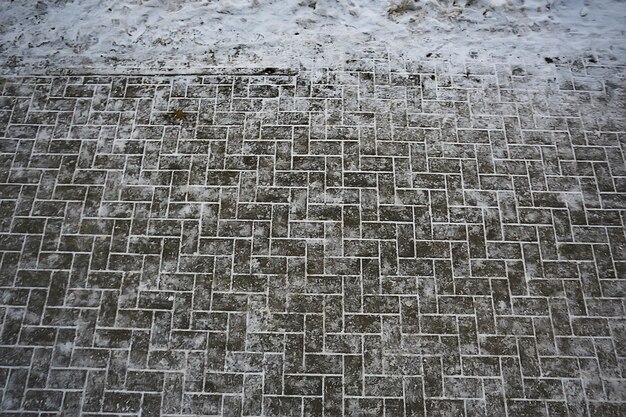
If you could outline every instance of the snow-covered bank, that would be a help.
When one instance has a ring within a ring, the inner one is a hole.
[[[79,67],[111,68],[131,66],[156,69],[165,67],[250,66],[296,67],[300,65],[335,65],[372,49],[386,51],[408,60],[419,60],[428,57],[457,60],[544,62],[554,60],[584,59],[626,64],[626,0],[277,0],[56,0],[22,1],[0,0],[0,64],[6,68],[33,67],[56,68]]]

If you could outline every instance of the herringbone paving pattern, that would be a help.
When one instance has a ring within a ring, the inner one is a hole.
[[[626,164],[626,95],[623,88],[626,68],[577,63],[555,67],[548,76],[537,69],[504,65],[452,67],[442,63],[400,63],[374,59],[350,63],[340,70],[234,70],[187,76],[43,76],[2,78],[0,89],[0,378],[2,415],[394,416],[626,416]]]

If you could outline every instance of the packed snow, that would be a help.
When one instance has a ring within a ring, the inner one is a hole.
[[[222,0],[36,0],[22,1],[0,0],[0,66],[14,70],[21,68],[106,68],[137,67],[158,69],[166,67],[255,66],[296,67],[302,65],[336,65],[354,56],[363,56],[372,50],[388,52],[410,61],[430,57],[454,60],[545,62],[580,59],[609,61],[620,63],[626,62],[626,0]]]

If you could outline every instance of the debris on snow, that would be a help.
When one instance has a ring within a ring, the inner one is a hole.
[[[214,65],[297,67],[301,64],[335,65],[368,50],[387,50],[405,59],[422,59],[429,54],[445,59],[511,60],[543,62],[545,56],[559,56],[571,61],[591,54],[603,60],[626,61],[625,24],[626,2],[622,0],[263,0],[110,0],[41,0],[20,2],[0,2],[0,56],[3,66],[91,67],[130,66],[158,69],[164,67],[202,67]]]

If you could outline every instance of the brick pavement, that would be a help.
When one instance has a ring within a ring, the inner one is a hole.
[[[452,67],[442,63],[394,63],[381,59],[350,63],[340,70],[234,70],[187,76],[7,76],[0,81],[0,378],[2,415],[45,416],[155,415],[294,416],[626,416],[626,259],[625,68],[583,63],[541,69],[504,65]]]

